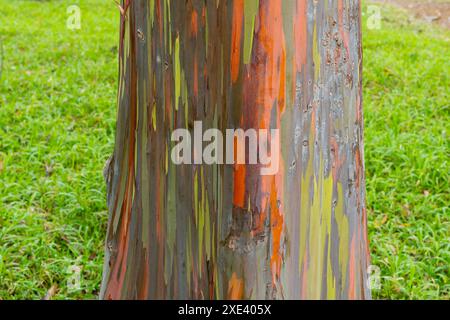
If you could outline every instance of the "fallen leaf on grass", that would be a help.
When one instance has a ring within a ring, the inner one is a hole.
[[[56,293],[57,287],[56,285],[52,285],[50,289],[48,290],[46,294],[42,300],[51,300],[52,298]]]
[[[411,214],[410,208],[408,204],[407,204],[403,206],[402,209],[402,215],[405,217],[409,217]]]

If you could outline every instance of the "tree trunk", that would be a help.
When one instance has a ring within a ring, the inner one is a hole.
[[[108,190],[109,221],[101,298],[109,299],[370,299],[367,281],[369,259],[366,223],[361,84],[361,54],[360,1],[266,0],[123,0],[121,11],[119,106],[114,154],[105,170]],[[187,164],[177,165],[171,160],[172,132],[178,128],[186,128],[194,135],[195,121],[201,121],[204,129],[280,129],[280,139],[278,172],[273,175],[260,175],[261,164]]]

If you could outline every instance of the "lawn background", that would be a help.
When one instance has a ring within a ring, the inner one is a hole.
[[[116,112],[118,22],[119,12],[113,1],[97,0],[50,1],[0,0],[0,40],[3,44],[3,71],[0,81],[0,299],[42,299],[53,285],[56,289],[54,299],[95,299],[99,292],[103,260],[103,247],[107,218],[104,181],[102,175],[103,165],[113,149]],[[450,259],[449,186],[449,140],[448,136],[449,112],[450,31],[410,19],[406,11],[383,5],[381,29],[367,28],[368,10],[364,5],[364,78],[365,146],[370,239],[373,265],[379,266],[381,273],[381,289],[373,292],[375,299],[450,299],[449,270]],[[73,31],[66,28],[67,8],[74,3],[81,8],[81,29]],[[81,267],[81,289],[73,291],[68,285],[76,276],[73,266]]]

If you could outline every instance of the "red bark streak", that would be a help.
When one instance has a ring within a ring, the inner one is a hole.
[[[234,139],[234,164],[235,162],[234,171],[234,190],[233,203],[235,207],[244,208],[245,204],[245,189],[246,183],[245,185],[246,175],[246,168],[245,164],[237,164],[238,156],[237,154],[238,150],[238,139],[236,136]]]
[[[202,26],[205,27],[206,23],[206,6],[203,6],[202,11]]]
[[[241,48],[243,28],[244,8],[244,0],[235,0],[233,4],[233,10],[232,33],[231,56],[231,68],[232,82],[234,83],[238,80],[239,76],[240,66]]]
[[[350,56],[349,51],[349,34],[344,29],[344,23],[343,18],[344,16],[343,0],[338,0],[338,14],[339,22],[338,20],[339,31],[343,40],[344,44],[344,47],[346,51],[346,56],[348,57]]]
[[[339,145],[337,141],[335,136],[331,136],[330,140],[331,154],[332,152],[334,158],[332,166],[332,170],[333,180],[335,182],[339,180],[339,172],[344,163],[345,163],[346,156],[344,153],[341,158],[339,152]]]
[[[349,287],[348,285],[349,290],[348,297],[351,301],[356,299],[355,276],[355,263],[356,247],[355,236],[358,236],[357,232],[355,232],[352,236],[352,238],[350,247],[350,251],[349,272]]]
[[[194,78],[193,82],[194,88],[194,95],[197,99],[198,95],[198,65],[197,56],[195,53],[194,58]]]
[[[126,272],[129,242],[128,231],[131,214],[130,196],[129,191],[131,179],[128,179],[127,184],[127,193],[124,199],[121,212],[122,221],[120,221],[118,233],[117,237],[118,241],[117,250],[117,256],[114,260],[107,289],[106,288],[105,296],[111,300],[120,300],[123,285]]]
[[[198,15],[196,10],[194,9],[191,15],[190,32],[191,37],[196,37],[198,33]]]
[[[141,266],[143,270],[142,276],[139,280],[139,282],[138,286],[140,286],[140,289],[138,295],[138,299],[140,300],[144,300],[148,298],[149,279],[148,274],[149,264],[148,255],[145,251],[144,254],[144,258]]]
[[[156,5],[155,3],[156,9],[156,14],[158,22],[160,39],[160,44],[164,43],[163,42],[163,23],[162,18],[163,20],[161,9],[161,0],[156,0]]]
[[[296,5],[296,13],[294,23],[295,52],[295,64],[296,72],[300,72],[304,64],[306,64],[306,53],[307,46],[306,48],[307,38],[307,31],[306,0],[297,0]]]

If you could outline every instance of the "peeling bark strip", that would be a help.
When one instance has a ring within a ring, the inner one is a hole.
[[[106,172],[110,215],[101,298],[116,299],[370,299],[366,272],[369,262],[366,222],[364,165],[362,131],[360,1],[266,0],[123,0],[122,5],[120,61],[119,105],[115,151]],[[202,121],[204,128],[233,129],[280,129],[280,170],[275,176],[260,176],[260,165],[174,165],[170,159],[171,133],[178,128],[188,128],[192,134],[194,121]]]

